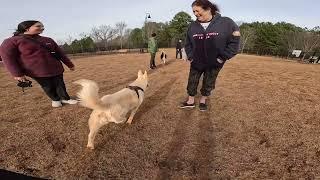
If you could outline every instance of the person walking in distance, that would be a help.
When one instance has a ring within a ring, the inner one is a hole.
[[[156,54],[158,50],[158,47],[157,42],[155,38],[156,37],[156,33],[152,33],[151,37],[148,42],[148,50],[151,56],[150,63],[150,68],[152,69],[156,68],[155,60]]]

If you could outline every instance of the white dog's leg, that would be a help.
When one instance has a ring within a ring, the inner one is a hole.
[[[127,120],[126,119],[125,117],[118,116],[120,117],[115,118],[117,119],[113,118],[114,119],[113,122],[117,124],[122,123],[123,123]]]
[[[87,148],[92,149],[94,149],[94,141],[95,137],[99,130],[103,125],[106,125],[101,123],[98,120],[91,118],[89,120],[89,129],[90,131],[88,137],[88,141]]]
[[[130,124],[132,123],[133,118],[137,111],[139,107],[135,109],[131,112],[131,113],[129,118],[128,119],[127,123]]]

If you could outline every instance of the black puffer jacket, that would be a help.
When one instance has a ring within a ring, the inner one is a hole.
[[[210,23],[206,30],[202,26],[199,21],[195,21],[191,23],[188,29],[185,48],[188,58],[191,62],[191,66],[196,69],[200,70],[216,68],[222,67],[226,60],[230,59],[238,53],[239,49],[240,39],[240,35],[239,28],[232,19],[227,17],[223,17],[222,18],[220,14],[216,14]],[[223,61],[222,63],[218,62],[218,58]]]

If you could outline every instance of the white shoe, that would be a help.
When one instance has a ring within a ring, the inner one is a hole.
[[[61,102],[65,104],[72,104],[73,105],[78,103],[78,101],[73,99],[68,99],[70,100],[62,100]]]
[[[61,101],[52,101],[52,107],[56,107],[54,108],[58,107],[61,107],[62,105]]]

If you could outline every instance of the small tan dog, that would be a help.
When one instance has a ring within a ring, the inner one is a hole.
[[[96,135],[101,127],[111,122],[118,123],[123,123],[127,120],[127,123],[131,124],[134,116],[144,99],[144,92],[148,86],[148,82],[147,71],[143,74],[140,70],[138,73],[138,78],[126,88],[123,89],[113,94],[103,96],[102,98],[99,98],[98,92],[99,88],[96,82],[89,80],[83,79],[73,82],[82,86],[83,88],[78,92],[78,96],[80,100],[81,105],[88,108],[93,109],[88,122],[90,132],[88,136],[88,142],[87,147],[94,150],[94,140]],[[130,115],[128,119],[127,118],[128,112]]]

